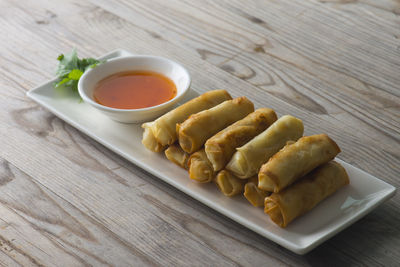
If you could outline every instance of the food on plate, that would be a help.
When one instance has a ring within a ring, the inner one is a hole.
[[[231,197],[238,194],[242,193],[244,189],[244,185],[246,182],[246,180],[240,179],[234,176],[233,174],[226,170],[221,170],[217,175],[214,180],[221,192],[226,196]]]
[[[255,176],[251,178],[250,178],[248,182],[245,184],[244,189],[244,195],[247,200],[254,206],[256,207],[260,207],[264,206],[264,202],[265,198],[271,194],[271,193],[258,188],[257,183],[258,185],[258,178],[259,177]]]
[[[303,135],[304,126],[301,120],[290,115],[285,115],[280,118],[264,131],[242,146],[236,149],[237,150],[233,155],[226,168],[238,177],[243,179],[248,178],[257,174],[261,166],[271,157],[283,147],[284,147],[287,141],[292,140],[296,141],[298,139]]]
[[[92,68],[96,67],[96,66],[105,62],[105,60],[99,60],[92,58],[84,58],[80,59],[78,58],[76,49],[73,49],[71,53],[67,54],[60,54],[57,59],[59,62],[56,72],[57,80],[54,84],[54,88],[60,88],[62,87],[71,89],[73,91],[78,91],[78,83],[80,78],[84,72]]]
[[[214,90],[205,93],[183,104],[160,117],[154,121],[145,123],[141,126],[144,130],[142,142],[145,147],[150,150],[155,152],[159,152],[169,145],[173,144],[177,139],[176,124],[184,121],[191,115],[213,107],[227,100],[233,99],[226,90]]]
[[[159,73],[151,71],[126,71],[113,74],[99,81],[95,86],[93,93],[93,97],[96,102],[102,105],[109,107],[121,109],[138,109],[150,107],[158,105],[168,101],[175,97],[177,93],[177,89],[175,83],[169,78]]]
[[[189,171],[189,178],[203,184],[214,181],[221,192],[226,196],[230,197],[241,194],[255,207],[264,206],[264,210],[276,224],[284,228],[294,219],[303,214],[350,181],[344,168],[333,160],[340,150],[336,143],[325,134],[302,137],[304,130],[303,121],[288,114],[278,119],[275,112],[268,108],[261,108],[254,111],[254,104],[245,97],[233,98],[224,90],[215,90],[204,94],[167,113],[154,121],[143,124],[144,132],[142,142],[148,149],[158,152],[164,149],[167,159]]]
[[[270,216],[271,220],[281,227],[286,227],[291,221],[310,210],[319,203],[345,185],[349,184],[349,178],[344,168],[337,162],[332,161],[318,167],[299,181],[283,190],[278,193],[274,193],[265,199],[265,207],[264,211]]]
[[[221,130],[233,123],[243,118],[250,113],[254,111],[254,106],[252,102],[245,97],[239,97],[232,100],[228,100],[216,106],[192,115],[182,123],[176,125],[176,130],[178,134],[179,143],[183,150],[188,153],[192,153],[200,149],[209,138]]]
[[[194,180],[201,183],[206,183],[210,182],[214,179],[215,175],[211,162],[209,161],[205,152],[203,148],[191,155],[188,162],[189,168],[189,177]]]
[[[272,109],[266,108],[260,108],[246,116],[246,117],[232,124],[219,132],[207,140],[205,144],[205,151],[214,168],[214,171],[218,171],[224,168],[234,153],[236,148],[243,145],[270,126],[274,122],[277,120],[277,115]]]
[[[295,143],[287,145],[272,157],[261,168],[258,176],[259,180],[258,187],[266,191],[274,192],[278,192],[290,185],[303,176],[318,166],[332,160],[340,151],[340,149],[334,141],[325,134],[320,134],[318,135],[306,136],[301,138]]]
[[[185,169],[188,169],[188,162],[190,155],[184,151],[183,150],[178,144],[174,144],[170,146],[164,151],[164,152],[167,158],[168,159],[179,166]]]

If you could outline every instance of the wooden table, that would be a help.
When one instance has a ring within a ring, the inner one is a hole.
[[[226,88],[233,96],[246,95],[258,106],[273,107],[279,115],[291,114],[303,119],[307,134],[326,132],[339,144],[343,151],[339,157],[397,187],[400,183],[400,2],[393,0],[250,1],[161,1],[100,0],[94,1],[1,0],[0,5],[0,25],[1,33],[0,104],[2,108],[0,117],[0,265],[44,265],[48,266],[103,265],[207,265],[212,266],[235,265],[259,266],[290,265],[369,265],[398,266],[400,259],[400,199],[399,194],[347,229],[304,256],[297,255],[256,234],[205,206],[120,157],[64,122],[25,96],[26,91],[53,77],[57,55],[77,47],[80,56],[98,56],[116,48],[124,48],[135,53],[161,55],[182,62],[189,70],[193,78],[192,88],[201,92],[217,88]]]

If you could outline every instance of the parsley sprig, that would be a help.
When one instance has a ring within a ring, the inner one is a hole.
[[[77,91],[78,82],[83,73],[87,70],[95,67],[100,64],[106,61],[100,61],[96,59],[92,58],[87,58],[79,59],[77,55],[76,49],[73,49],[71,53],[67,54],[63,54],[59,55],[57,59],[59,62],[56,72],[58,79],[53,86],[56,88],[63,87],[72,89],[73,91]]]

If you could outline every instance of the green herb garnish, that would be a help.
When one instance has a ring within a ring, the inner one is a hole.
[[[77,55],[76,49],[73,49],[70,54],[63,54],[59,55],[57,59],[59,62],[56,72],[58,79],[53,86],[56,88],[63,87],[72,89],[73,91],[77,91],[78,82],[83,73],[87,70],[95,67],[100,64],[106,61],[100,61],[96,59],[92,58],[87,58],[79,59]]]

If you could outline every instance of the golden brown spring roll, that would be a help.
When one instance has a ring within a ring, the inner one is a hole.
[[[259,172],[259,182],[258,187],[261,189],[272,192],[278,192],[293,183],[318,166],[332,160],[340,151],[340,149],[336,143],[325,134],[320,134],[318,135],[308,136],[300,138],[297,142],[286,146],[272,157],[271,157],[267,163],[262,166]]]
[[[276,121],[267,129],[242,146],[236,149],[237,150],[233,155],[226,168],[236,175],[237,177],[245,179],[257,174],[261,166],[272,156],[282,148],[283,148],[288,140],[293,140],[295,141],[303,135],[304,126],[301,120],[289,115],[284,115]]]
[[[182,149],[178,144],[174,144],[170,146],[165,150],[165,154],[167,158],[168,159],[179,166],[185,169],[188,169],[188,161],[190,156],[191,155],[182,150]]]
[[[274,122],[277,120],[277,115],[272,109],[266,108],[261,108],[251,113],[244,118],[234,123],[216,134],[206,141],[205,146],[205,151],[214,168],[214,171],[218,171],[224,168],[234,153],[236,148],[243,145],[269,127]]]
[[[212,167],[211,163],[208,159],[204,150],[205,149],[201,149],[190,156],[188,164],[189,166],[189,177],[192,179],[197,181],[201,183],[207,183],[212,181],[215,177],[215,173]]]
[[[271,193],[258,188],[257,183],[258,185],[258,178],[259,177],[255,176],[251,178],[250,178],[248,182],[245,184],[244,191],[244,195],[247,200],[254,206],[256,207],[260,207],[264,206],[264,202],[265,198],[271,194]]]
[[[160,152],[165,146],[173,144],[177,140],[176,125],[177,123],[181,123],[191,115],[213,107],[227,100],[233,99],[226,90],[214,90],[205,93],[183,104],[160,117],[154,121],[142,124],[142,128],[144,128],[144,132],[142,142],[147,149],[156,152]]]
[[[265,199],[265,213],[269,214],[271,220],[281,227],[286,227],[291,221],[310,210],[327,197],[332,194],[345,185],[349,184],[349,178],[344,168],[338,162],[331,161],[319,167],[294,184],[278,193],[274,193]]]
[[[192,153],[200,149],[209,138],[221,130],[233,123],[243,118],[250,113],[254,111],[254,104],[245,97],[240,97],[232,100],[228,100],[214,107],[192,115],[182,123],[177,125],[177,131],[179,138],[179,143],[183,150],[188,153]]]
[[[238,194],[242,193],[244,189],[244,185],[246,182],[246,180],[240,179],[236,177],[228,171],[226,170],[221,170],[217,175],[214,181],[217,185],[221,192],[226,196],[231,197]]]

